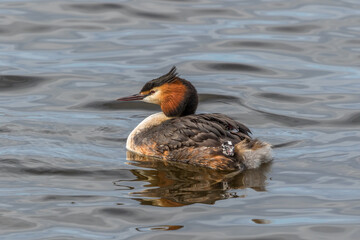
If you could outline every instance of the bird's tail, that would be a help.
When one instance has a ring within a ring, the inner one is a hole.
[[[270,161],[273,159],[272,154],[272,147],[269,143],[263,142],[257,139],[245,139],[235,145],[235,153],[236,155],[248,169],[251,169],[259,167],[262,163],[265,163]]]

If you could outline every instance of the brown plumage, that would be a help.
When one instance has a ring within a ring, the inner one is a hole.
[[[150,116],[137,126],[128,137],[127,150],[143,155],[156,157],[168,161],[174,161],[222,170],[242,170],[246,168],[256,168],[263,162],[271,161],[271,146],[256,139],[252,139],[250,135],[250,130],[244,125],[222,114],[194,114],[196,110],[198,102],[198,98],[196,90],[191,83],[179,77],[176,72],[176,68],[174,66],[169,73],[156,79],[152,80],[145,84],[140,93],[125,98],[117,99],[121,101],[140,100],[161,105],[162,113],[155,114]]]

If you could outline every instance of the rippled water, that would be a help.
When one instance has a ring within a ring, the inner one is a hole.
[[[41,1],[0,1],[0,239],[358,239],[360,219],[360,5],[357,0],[251,1]],[[144,82],[165,73],[173,64],[177,66],[181,76],[193,82],[200,94],[199,112],[223,112],[244,123],[251,128],[255,136],[274,144],[296,142],[291,145],[275,149],[275,161],[258,169],[237,174],[224,174],[203,169],[155,164],[146,165],[126,160],[125,142],[128,134],[143,118],[159,110],[157,106],[139,103],[118,103],[113,99],[138,92]]]

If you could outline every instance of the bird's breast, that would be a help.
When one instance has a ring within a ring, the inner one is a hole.
[[[165,113],[159,112],[160,113],[153,114],[144,119],[143,121],[139,123],[137,127],[131,132],[127,139],[127,141],[126,146],[127,150],[140,154],[144,154],[144,150],[145,146],[137,144],[137,141],[133,140],[145,131],[155,126],[159,125],[163,122],[169,119],[171,119],[164,114]],[[149,144],[145,147],[148,148],[148,145],[151,145],[150,141]]]

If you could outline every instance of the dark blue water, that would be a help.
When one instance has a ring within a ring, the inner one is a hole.
[[[360,2],[355,0],[329,1],[207,1],[0,1],[0,239],[357,239],[360,234],[360,16]],[[113,100],[139,91],[145,82],[167,72],[173,64],[177,66],[179,73],[197,87],[201,100],[198,112],[219,112],[229,115],[250,127],[254,136],[274,144],[296,142],[292,145],[274,149],[275,161],[258,169],[229,175],[203,169],[164,165],[160,163],[143,164],[127,161],[125,146],[127,135],[145,117],[160,110],[157,106],[143,103],[120,103]]]

